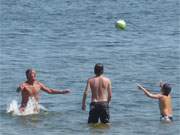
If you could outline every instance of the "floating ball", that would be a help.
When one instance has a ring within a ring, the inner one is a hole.
[[[126,28],[126,22],[123,20],[121,19],[116,22],[116,27],[123,30]]]

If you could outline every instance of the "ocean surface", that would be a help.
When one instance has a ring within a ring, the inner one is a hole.
[[[180,132],[180,19],[180,10],[179,0],[78,0],[74,1],[70,0],[0,0],[0,135],[30,135],[34,134],[39,135],[168,135],[178,135]],[[93,70],[95,64],[100,62],[104,64],[105,72],[105,76],[111,78],[113,94],[112,101],[110,105],[111,123],[109,127],[104,126],[88,125],[87,122],[90,99],[90,93],[87,100],[87,109],[84,113],[81,109],[82,94],[88,78],[94,75]],[[61,89],[71,88],[71,93],[66,95],[51,95],[41,92],[41,105],[48,109],[48,112],[40,112],[39,114],[26,116],[15,116],[6,113],[6,107],[12,100],[21,101],[21,94],[16,93],[16,89],[19,84],[26,80],[25,70],[29,68],[34,68],[37,72],[37,79],[50,88]],[[174,122],[168,124],[159,121],[160,116],[159,114],[158,101],[146,97],[143,92],[137,89],[136,83],[140,83],[151,90],[155,93],[159,92],[158,82],[161,80],[171,83],[173,88],[172,93],[174,117]],[[126,30],[120,30],[115,27],[115,22],[120,19],[124,19],[127,24]]]

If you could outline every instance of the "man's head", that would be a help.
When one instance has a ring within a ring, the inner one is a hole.
[[[99,63],[97,63],[94,68],[94,74],[95,72],[96,76],[101,76],[99,75],[103,74],[104,71],[103,64]]]
[[[172,88],[171,88],[170,84],[166,83],[160,85],[161,89],[161,90],[163,94],[164,95],[168,96],[171,91]]]
[[[27,80],[31,81],[35,81],[36,79],[36,71],[33,69],[27,69],[25,73],[26,73]]]

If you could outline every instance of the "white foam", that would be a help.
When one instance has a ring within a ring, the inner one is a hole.
[[[23,112],[20,112],[19,110],[20,104],[19,106],[17,100],[12,100],[8,106],[7,107],[6,111],[7,113],[11,113],[13,115],[23,116],[28,115],[37,114],[41,111],[39,110],[48,111],[45,107],[39,104],[38,103],[34,98],[29,98],[29,100],[25,109]]]

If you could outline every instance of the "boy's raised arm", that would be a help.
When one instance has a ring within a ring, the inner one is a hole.
[[[145,94],[147,96],[151,98],[158,99],[159,99],[163,96],[160,94],[154,94],[150,92],[148,91],[150,90],[148,90],[141,85],[139,84],[137,84],[138,89],[142,90]]]

